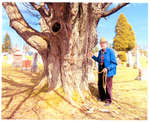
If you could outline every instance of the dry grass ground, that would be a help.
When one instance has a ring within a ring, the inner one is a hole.
[[[111,105],[106,107],[103,102],[98,102],[96,96],[98,95],[97,90],[97,84],[89,84],[89,88],[92,95],[87,96],[84,102],[77,93],[74,93],[73,100],[79,104],[75,105],[70,104],[66,99],[62,88],[59,88],[51,92],[47,92],[47,88],[46,86],[37,93],[35,94],[32,90],[32,86],[40,80],[41,73],[32,73],[29,71],[21,71],[21,69],[16,69],[10,66],[3,63],[2,68],[2,109],[1,107],[2,115],[2,119],[26,119],[35,120],[39,119],[46,120],[44,119],[69,120],[78,120],[76,119],[85,120],[91,119],[98,120],[147,120],[147,115],[148,93],[147,91],[148,87],[147,80],[139,81],[134,79],[138,76],[138,71],[139,70],[123,66],[118,66],[117,70],[117,74],[113,80],[113,101]],[[144,66],[147,65],[147,60],[146,62],[144,58]]]

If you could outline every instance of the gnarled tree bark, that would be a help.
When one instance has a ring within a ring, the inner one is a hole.
[[[30,3],[34,9],[40,13],[41,17],[40,21],[42,32],[38,32],[29,26],[25,20],[17,7],[15,3],[7,2],[3,2],[3,5],[6,10],[10,20],[10,26],[30,45],[34,48],[37,49],[43,60],[44,68],[43,78],[46,78],[47,80],[49,90],[54,90],[60,82],[61,83],[67,96],[71,97],[74,90],[78,92],[81,96],[85,96],[81,92],[88,89],[88,74],[91,67],[90,62],[87,55],[97,43],[97,36],[96,27],[99,21],[102,17],[106,17],[114,13],[124,6],[129,3],[124,3],[120,4],[116,7],[111,9],[112,10],[107,11],[107,8],[113,3],[42,3],[39,5],[32,2]],[[40,80],[43,82],[45,80]]]

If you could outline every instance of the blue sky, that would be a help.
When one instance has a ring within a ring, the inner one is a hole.
[[[147,48],[148,46],[148,4],[146,3],[133,3],[131,4],[130,4],[121,9],[117,12],[116,13],[111,15],[106,18],[108,20],[102,19],[100,20],[97,29],[98,35],[98,39],[100,39],[100,37],[104,37],[111,43],[113,43],[113,41],[112,41],[115,36],[115,27],[119,16],[122,12],[126,16],[128,23],[131,24],[133,30],[134,30],[136,38],[136,42],[138,46],[139,45],[143,47],[141,48]]]
[[[148,4],[146,3],[131,3],[114,14],[111,15],[106,18],[108,20],[106,20],[102,18],[99,22],[98,27],[97,25],[98,39],[101,37],[105,37],[108,41],[108,42],[112,43],[112,41],[115,36],[115,28],[117,21],[118,18],[121,13],[124,13],[128,21],[128,23],[130,23],[135,33],[136,39],[137,44],[141,46],[143,47],[141,48],[147,48],[148,44]],[[17,44],[19,47],[21,49],[25,43],[21,37],[10,27],[9,26],[9,20],[5,11],[3,7],[2,8],[2,42],[7,31],[8,32],[11,38],[13,47]],[[25,12],[24,16],[26,16],[27,21],[33,22],[37,20],[39,20],[38,19],[31,17],[27,14]],[[32,25],[33,28],[40,30],[40,27],[36,25]],[[20,5],[20,7],[23,11],[23,6]]]

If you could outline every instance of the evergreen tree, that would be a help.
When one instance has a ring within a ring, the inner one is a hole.
[[[11,41],[10,37],[8,33],[6,33],[4,39],[4,41],[2,45],[2,52],[10,52],[12,48],[11,45]]]
[[[133,29],[132,31],[132,27],[128,22],[124,14],[120,14],[119,18],[118,19],[115,32],[116,32],[116,35],[113,41],[114,41],[113,44],[113,48],[117,51],[128,51],[132,50],[135,46],[135,35]]]
[[[122,62],[126,62],[127,60],[127,56],[125,51],[120,51],[122,52],[119,52],[118,56],[119,58]]]

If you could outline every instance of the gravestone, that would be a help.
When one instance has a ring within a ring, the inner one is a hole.
[[[136,48],[135,61],[134,67],[138,69],[138,75],[136,79],[137,80],[143,80],[143,73],[142,68],[140,62],[140,55],[139,48],[137,46]]]
[[[12,54],[8,54],[8,57],[7,64],[10,64],[10,66],[13,62],[13,55]]]
[[[140,68],[141,67],[140,64],[140,57],[139,48],[137,46],[136,51],[135,58],[135,62],[134,67],[136,68]]]
[[[127,56],[128,59],[127,66],[131,67],[132,65],[133,67],[132,55],[131,51],[128,51]]]

